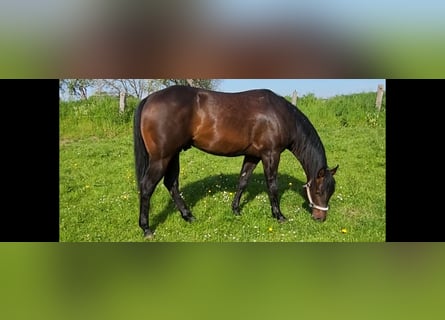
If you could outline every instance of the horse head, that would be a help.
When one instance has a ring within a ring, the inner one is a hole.
[[[312,216],[314,219],[322,222],[326,220],[327,212],[329,208],[328,203],[331,197],[335,190],[335,181],[333,177],[336,172],[338,168],[338,164],[336,167],[331,169],[325,168],[320,169],[317,174],[315,178],[309,180],[303,187],[306,188],[307,197],[309,201],[309,205],[312,210]]]

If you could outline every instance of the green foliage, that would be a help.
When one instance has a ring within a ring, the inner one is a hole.
[[[329,125],[334,125],[336,124],[342,127],[357,126],[368,126],[375,127],[379,125],[384,125],[384,118],[382,117],[378,118],[386,111],[386,100],[384,95],[382,103],[382,108],[380,112],[377,111],[375,107],[375,102],[376,94],[372,92],[368,93],[363,93],[347,95],[341,95],[328,99],[318,99],[312,94],[304,96],[298,100],[298,106],[302,109],[315,112],[311,117],[321,118],[326,125],[331,122]]]
[[[231,205],[243,158],[228,158],[209,155],[193,148],[181,154],[180,190],[197,220],[192,225],[182,220],[168,193],[161,182],[153,195],[150,218],[150,225],[156,230],[153,241],[258,242],[310,242],[314,241],[333,242],[385,242],[385,168],[386,164],[385,129],[386,110],[385,99],[381,111],[375,111],[375,93],[364,93],[320,99],[311,94],[298,99],[298,105],[315,126],[324,144],[330,166],[341,165],[336,175],[337,188],[330,202],[330,209],[326,223],[318,223],[311,219],[303,193],[302,185],[307,181],[300,164],[289,151],[282,154],[279,170],[279,190],[281,198],[281,208],[288,221],[280,225],[272,218],[261,163],[255,171],[241,201],[241,217],[233,216]],[[60,108],[60,241],[144,241],[138,225],[138,196],[135,183],[132,134],[133,112],[139,101],[128,99],[128,109],[121,116],[118,111],[118,99],[111,97],[95,97],[86,101],[62,102]]]
[[[134,111],[140,101],[133,97],[127,97],[127,107],[123,113],[119,113],[119,97],[105,96],[91,96],[88,100],[68,101],[61,101],[59,106],[60,128],[60,135],[61,139],[74,139],[76,140],[89,137],[103,138],[115,136],[124,132],[130,132],[132,128],[133,118]]]

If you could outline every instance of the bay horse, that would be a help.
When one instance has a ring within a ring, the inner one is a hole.
[[[260,160],[262,161],[271,208],[272,216],[280,222],[287,220],[280,210],[278,194],[277,173],[281,153],[288,149],[300,162],[306,174],[307,182],[304,186],[314,220],[325,221],[328,209],[328,202],[335,190],[335,181],[333,177],[339,165],[329,170],[323,144],[314,127],[306,116],[295,106],[282,97],[265,88],[235,93],[225,93],[187,86],[174,85],[153,93],[143,99],[135,110],[134,123],[134,147],[136,174],[139,193],[139,225],[147,239],[154,235],[149,227],[149,210],[151,197],[157,185],[162,179],[183,219],[191,223],[195,219],[179,192],[179,156],[181,151],[194,147],[214,155],[231,157],[244,156],[237,189],[232,204],[232,209],[236,216],[240,214],[240,198],[247,185],[249,178]]]

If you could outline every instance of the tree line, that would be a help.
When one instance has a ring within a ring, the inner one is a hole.
[[[59,84],[59,99],[64,95],[69,95],[71,98],[87,100],[90,95],[109,95],[118,96],[122,94],[133,96],[139,99],[150,93],[172,85],[188,85],[213,90],[218,89],[219,81],[215,79],[60,79]]]

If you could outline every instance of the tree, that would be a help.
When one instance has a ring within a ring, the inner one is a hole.
[[[173,85],[186,85],[207,89],[214,90],[218,87],[219,83],[219,81],[215,79],[158,79],[161,84],[166,87]]]
[[[96,93],[101,94],[105,92],[118,96],[123,93],[127,95],[131,95],[140,99],[146,93],[148,88],[148,84],[146,80],[142,79],[101,79],[97,80],[96,89]]]
[[[61,79],[59,82],[59,91],[64,92],[68,91],[69,95],[74,96],[80,97],[82,99],[87,100],[88,96],[88,88],[92,87],[96,84],[95,83],[96,80],[92,79]]]
[[[67,93],[72,96],[86,100],[88,97],[88,92],[98,95],[106,94],[118,97],[122,94],[126,96],[133,96],[139,99],[148,94],[166,87],[173,85],[186,85],[213,90],[217,89],[220,80],[212,79],[61,79],[59,83],[59,94],[61,97],[63,93]],[[123,107],[120,107],[121,112]]]

